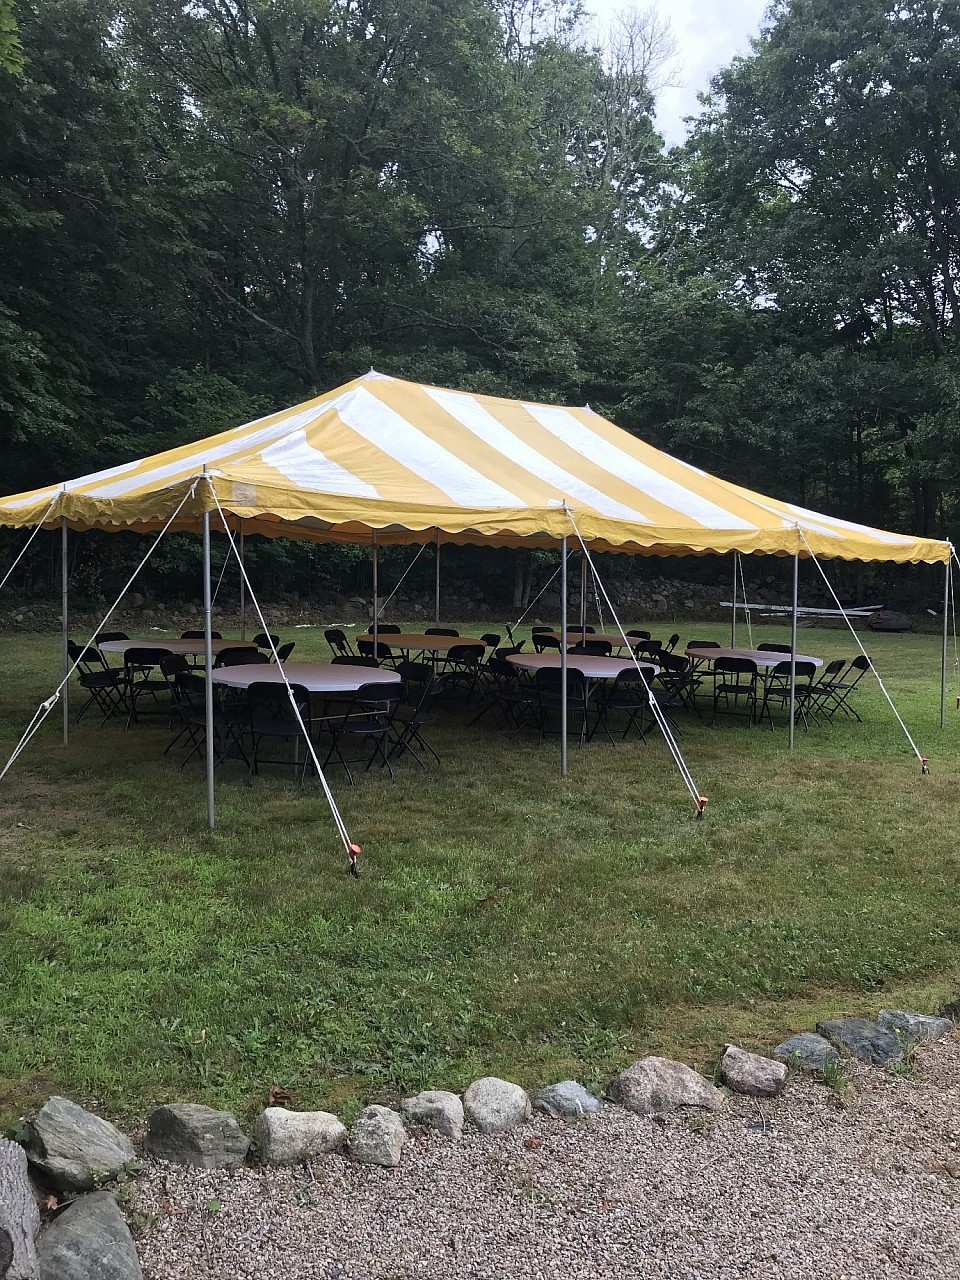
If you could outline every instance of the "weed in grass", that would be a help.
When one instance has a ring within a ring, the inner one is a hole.
[[[716,731],[682,713],[683,752],[711,807],[699,824],[662,741],[593,744],[570,752],[570,776],[560,783],[556,743],[467,728],[462,708],[445,709],[433,735],[443,763],[422,772],[407,760],[393,784],[374,770],[352,789],[330,775],[349,827],[364,847],[360,881],[348,879],[321,794],[274,771],[245,788],[242,769],[228,764],[217,777],[218,829],[205,834],[203,770],[162,754],[169,738],[161,717],[134,731],[82,721],[65,753],[51,721],[0,789],[0,1124],[53,1091],[95,1098],[111,1114],[140,1118],[158,1102],[189,1098],[253,1114],[278,1082],[304,1107],[328,1106],[350,1116],[360,1103],[426,1087],[463,1088],[479,1074],[499,1074],[533,1085],[573,1075],[599,1091],[615,1072],[646,1052],[710,1062],[725,1039],[762,1047],[837,1010],[875,1012],[874,992],[904,1007],[936,1007],[957,993],[960,925],[951,900],[960,865],[952,781],[960,762],[953,734],[939,734],[938,641],[934,635],[871,636],[869,646],[934,770],[922,778],[878,690],[863,685],[863,726],[847,720],[799,734],[791,755],[784,731],[733,726]],[[57,677],[59,637],[2,635],[0,736],[11,744]],[[809,630],[803,644],[826,658],[851,653],[843,632]],[[302,632],[297,657],[327,658],[318,634]],[[784,640],[784,630],[769,626],[756,639]],[[722,640],[721,627],[696,628]]]
[[[833,1091],[838,1105],[845,1108],[852,1101],[854,1093],[854,1086],[848,1074],[847,1068],[843,1060],[830,1058],[825,1061],[821,1070],[822,1077],[827,1087]]]

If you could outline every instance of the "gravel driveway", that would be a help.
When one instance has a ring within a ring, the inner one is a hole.
[[[568,1126],[541,1119],[496,1139],[470,1132],[456,1145],[429,1133],[415,1134],[399,1170],[360,1167],[335,1157],[320,1158],[308,1168],[206,1172],[150,1163],[144,1173],[137,1208],[152,1220],[138,1240],[145,1280],[231,1280],[238,1276],[290,1280],[619,1280],[668,1277],[672,1280],[792,1280],[960,1277],[960,1032],[918,1052],[919,1080],[859,1067],[852,1070],[854,1096],[845,1108],[826,1086],[797,1077],[779,1100],[761,1104],[735,1097],[718,1119],[697,1113],[651,1121],[610,1105],[596,1119]]]

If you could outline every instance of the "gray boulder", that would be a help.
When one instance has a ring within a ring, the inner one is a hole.
[[[338,1150],[345,1144],[346,1128],[335,1115],[323,1111],[297,1112],[276,1106],[267,1108],[256,1120],[252,1136],[259,1160],[264,1164],[281,1165],[300,1163],[314,1156]]]
[[[541,1090],[537,1097],[535,1105],[537,1110],[544,1112],[554,1118],[575,1119],[598,1112],[602,1106],[601,1101],[578,1082],[571,1080],[566,1080],[548,1086]]]
[[[772,1097],[779,1091],[788,1075],[788,1066],[783,1062],[765,1057],[728,1044],[721,1059],[720,1067],[724,1083],[735,1092],[751,1096]]]
[[[460,1098],[451,1092],[439,1090],[428,1090],[402,1100],[400,1109],[411,1123],[433,1128],[445,1136],[455,1140],[462,1136],[464,1121],[464,1108]]]
[[[476,1128],[485,1133],[502,1133],[510,1130],[530,1117],[532,1110],[529,1097],[524,1089],[514,1083],[495,1077],[483,1077],[471,1083],[464,1095],[463,1103],[465,1115]]]
[[[938,1040],[953,1031],[953,1024],[949,1018],[907,1012],[900,1010],[883,1010],[878,1014],[877,1022],[879,1026],[912,1041],[926,1040],[931,1041]]]
[[[826,1063],[839,1061],[839,1054],[829,1040],[813,1032],[802,1032],[781,1043],[772,1051],[773,1056],[796,1070],[822,1071]]]
[[[29,1123],[29,1137],[26,1146],[28,1159],[42,1171],[53,1185],[66,1191],[84,1191],[93,1189],[103,1182],[115,1177],[136,1158],[132,1143],[113,1124],[64,1098],[53,1095],[41,1108]]]
[[[911,630],[913,625],[911,618],[907,615],[895,610],[878,610],[871,614],[868,620],[868,625],[871,630],[878,632],[903,632]]]
[[[880,1066],[903,1059],[903,1049],[896,1035],[882,1027],[878,1023],[862,1017],[850,1017],[842,1019],[817,1022],[817,1031],[826,1038],[847,1050],[851,1055],[864,1062]]]
[[[126,1222],[113,1196],[106,1192],[99,1192],[78,1198],[42,1232],[37,1243],[41,1280],[142,1280],[142,1273],[133,1240]]]
[[[607,1092],[611,1099],[640,1114],[650,1114],[666,1112],[682,1107],[696,1107],[714,1111],[721,1108],[724,1100],[721,1092],[701,1075],[684,1064],[656,1056],[648,1056],[634,1063],[611,1081]]]
[[[375,1104],[365,1108],[356,1118],[349,1140],[350,1155],[357,1161],[387,1167],[395,1167],[399,1165],[407,1137],[400,1115],[392,1109]]]
[[[199,1104],[167,1104],[155,1110],[148,1119],[146,1145],[149,1155],[173,1163],[213,1169],[242,1163],[248,1151],[251,1141],[241,1130],[232,1113],[218,1111]]]

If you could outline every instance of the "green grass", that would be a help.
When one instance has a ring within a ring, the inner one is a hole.
[[[351,880],[319,790],[265,775],[249,790],[233,766],[218,775],[218,829],[205,832],[202,772],[163,755],[166,728],[79,727],[66,754],[58,742],[58,711],[0,788],[0,1120],[8,1120],[54,1089],[130,1118],[177,1097],[219,1104],[249,1116],[279,1083],[303,1106],[351,1107],[422,1086],[462,1088],[476,1073],[501,1073],[530,1085],[573,1072],[594,1085],[636,1055],[659,1050],[711,1069],[726,1039],[760,1047],[823,1016],[896,1004],[928,1009],[958,992],[960,935],[954,895],[960,866],[956,797],[958,715],[951,686],[947,732],[939,731],[939,642],[933,635],[870,637],[870,649],[933,769],[925,778],[874,684],[858,700],[866,721],[801,733],[791,755],[783,729],[710,728],[684,716],[682,749],[710,807],[700,823],[662,742],[571,750],[569,778],[558,777],[558,748],[463,727],[466,716],[453,712],[436,737],[444,765],[424,773],[407,763],[394,783],[371,773],[353,790],[331,775],[350,830],[363,847],[361,880]],[[58,637],[26,634],[1,638],[0,738],[4,756],[57,678]],[[799,647],[826,657],[851,653],[843,632],[809,629]],[[295,631],[298,658],[324,654],[320,631]],[[723,638],[723,628],[695,624],[684,631]],[[769,626],[757,638],[784,639],[785,631]]]

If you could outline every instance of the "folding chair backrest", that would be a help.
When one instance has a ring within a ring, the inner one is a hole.
[[[816,672],[816,664],[808,661],[797,661],[792,664],[788,659],[777,663],[773,669],[769,672],[769,676],[777,680],[777,682],[783,681],[789,686],[792,666],[795,671],[795,679],[797,683],[810,681]]]
[[[175,676],[189,671],[189,665],[183,655],[175,654],[169,654],[161,659],[158,665],[161,672],[168,681],[172,681]]]
[[[465,643],[451,646],[448,651],[448,659],[453,662],[460,663],[465,665],[472,666],[482,661],[485,656],[485,647],[481,645]]]
[[[563,685],[563,671],[558,667],[545,667],[537,669],[535,676],[535,681],[538,687],[546,691],[561,690]],[[580,698],[586,697],[586,680],[583,673],[573,668],[568,668],[566,673],[568,694]]]
[[[459,636],[460,632],[456,629],[445,628],[441,627],[433,627],[424,629],[424,635],[455,637]]]
[[[487,647],[494,650],[500,645],[501,637],[498,633],[485,633],[480,637]]]
[[[857,671],[856,681],[860,679],[866,672],[872,668],[871,660],[865,655],[860,655],[856,656],[850,663],[850,672]]]
[[[347,654],[345,655],[337,655],[331,660],[331,665],[339,665],[372,668],[379,668],[379,662],[374,656]]]
[[[348,655],[351,651],[351,646],[345,634],[341,629],[335,628],[325,629],[324,634],[325,640],[335,654],[342,655]]]
[[[487,661],[486,669],[495,679],[510,680],[518,676],[518,669],[499,655],[504,651],[498,650],[496,654]]]
[[[398,624],[377,623],[377,630],[379,635],[394,634],[401,634],[401,628]],[[373,635],[373,625],[371,624],[367,629],[366,634]]]
[[[159,666],[164,659],[170,656],[169,650],[161,648],[144,646],[128,648],[124,654],[124,664],[127,669],[136,668],[146,669]]]
[[[277,650],[277,657],[282,662],[287,660],[295,647],[295,642],[287,642],[279,647]]]
[[[597,640],[578,641],[568,652],[573,653],[581,653],[586,655],[601,656],[609,656],[612,652],[612,645],[609,641]]]
[[[545,634],[551,633],[554,629],[550,626],[538,625],[531,628],[532,635]]]
[[[410,661],[402,661],[397,664],[396,669],[403,682],[419,685],[428,684],[433,677],[434,673],[433,668],[427,664]]]
[[[650,632],[648,630],[638,629],[632,629],[625,632],[627,638],[633,638],[639,640],[649,640],[650,636]]]
[[[260,651],[249,648],[235,647],[222,649],[215,659],[214,666],[218,668],[242,665],[266,664],[270,662],[268,655]]]
[[[357,643],[359,653],[366,657],[376,657],[381,660],[393,658],[393,652],[388,646],[378,641],[375,648],[374,641],[360,638]]]
[[[663,651],[658,655],[657,660],[662,672],[664,671],[679,674],[688,671],[690,666],[690,659],[683,655],[679,655],[669,652]]]
[[[394,684],[383,682],[371,682],[359,686],[354,695],[354,703],[359,706],[381,706],[388,708],[399,702],[401,697],[402,687],[400,683]]]
[[[632,647],[632,651],[635,656],[639,658],[649,658],[658,659],[662,649],[661,641],[647,640],[649,641],[641,641]]]
[[[295,718],[286,685],[278,681],[254,681],[247,686],[247,702],[252,714],[258,706],[276,709],[279,719]],[[310,693],[302,684],[290,683],[290,690],[304,720],[309,716]]]
[[[560,639],[554,635],[542,633],[537,633],[533,635],[533,644],[537,652],[542,652],[548,649],[553,649],[559,651],[562,647]]]
[[[826,664],[821,673],[820,678],[821,681],[827,681],[838,676],[847,666],[847,659],[836,659]]]
[[[770,652],[778,652],[791,653],[791,645],[785,645],[769,642],[764,642],[757,645],[757,651]]]
[[[679,633],[673,633],[669,638],[664,647],[664,650],[671,652],[675,649],[680,639]]]
[[[687,648],[710,649],[715,649],[723,647],[718,642],[710,640],[705,640],[693,639],[687,642]]]
[[[739,676],[747,676],[756,677],[758,669],[756,662],[750,659],[735,657],[721,657],[716,659],[713,665],[714,672],[719,673],[731,674]]]
[[[125,641],[130,638],[125,632],[119,631],[103,631],[98,633],[95,638],[95,643],[98,644],[111,641]]]
[[[103,655],[94,647],[86,648],[68,639],[68,656],[71,664],[76,663],[79,670],[85,674],[103,670],[107,665]]]
[[[501,647],[496,649],[493,656],[497,659],[505,659],[522,651],[523,643],[517,645]]]
[[[180,638],[183,639],[205,639],[205,634],[204,630],[195,630],[187,630],[182,632]],[[216,630],[211,630],[211,638],[215,640],[219,640],[223,638],[221,633]]]
[[[271,649],[271,642],[274,647],[278,645],[280,641],[279,635],[264,633],[259,633],[253,637],[252,643],[260,648]]]

